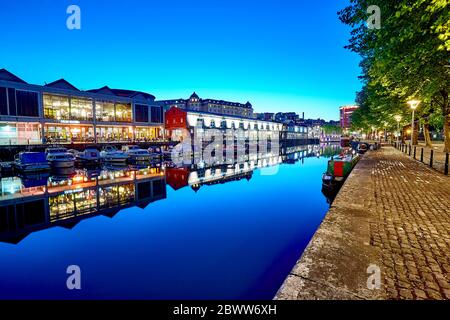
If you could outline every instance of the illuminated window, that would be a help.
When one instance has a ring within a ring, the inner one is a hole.
[[[70,109],[70,117],[72,120],[91,121],[93,120],[93,103],[92,101],[88,99],[78,98],[71,98]]]
[[[117,103],[116,102],[115,109],[115,121],[118,122],[132,122],[132,108],[131,104]]]
[[[69,120],[70,118],[70,112],[69,97],[65,96],[52,95],[48,94],[43,94],[44,112],[44,117],[48,119],[53,119],[62,120],[60,119]]]
[[[96,115],[97,121],[102,122],[114,122],[115,120],[115,109],[114,102],[102,101],[96,101],[95,105],[96,111]]]

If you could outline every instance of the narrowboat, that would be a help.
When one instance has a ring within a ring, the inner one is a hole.
[[[339,185],[343,183],[359,160],[360,156],[357,154],[351,153],[346,154],[342,154],[339,156],[328,161],[327,171],[323,174],[322,179],[322,184],[324,188],[332,189]]]

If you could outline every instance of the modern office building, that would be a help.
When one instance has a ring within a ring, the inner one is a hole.
[[[58,80],[41,86],[27,83],[5,69],[0,69],[0,145],[66,144],[75,143],[114,143],[140,141],[150,141],[163,139],[164,114],[161,106],[156,103],[153,95],[142,92],[128,90],[112,89],[106,86],[99,89],[83,91],[63,79]]]
[[[345,130],[350,128],[351,126],[352,120],[352,116],[353,112],[357,110],[360,107],[358,106],[354,106],[350,105],[348,106],[344,106],[340,107],[340,122],[341,128]]]
[[[172,107],[176,107],[188,111],[193,111],[206,112],[225,115],[234,116],[253,118],[253,108],[250,102],[245,103],[245,104],[221,100],[209,99],[202,99],[194,92],[189,99],[164,100],[158,101],[167,111]]]

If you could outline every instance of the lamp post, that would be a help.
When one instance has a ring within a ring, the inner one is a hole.
[[[394,117],[394,118],[397,122],[398,126],[397,127],[397,143],[398,145],[400,134],[400,122],[402,118],[402,116],[401,115],[397,115],[395,116]]]
[[[413,146],[414,128],[414,116],[415,110],[418,106],[420,103],[420,101],[416,100],[411,100],[407,102],[410,106],[412,110],[412,114],[411,129],[411,139],[410,144],[411,148]]]

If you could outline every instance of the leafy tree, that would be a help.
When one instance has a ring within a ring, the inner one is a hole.
[[[362,111],[356,117],[357,123],[379,127],[382,122],[387,121],[391,127],[395,122],[393,118],[395,114],[403,115],[403,119],[407,119],[410,114],[406,101],[414,98],[422,101],[417,112],[417,116],[426,120],[422,122],[428,125],[426,121],[439,112],[443,120],[445,144],[445,151],[450,153],[450,106],[449,102],[450,80],[450,0],[351,0],[350,5],[338,13],[340,20],[344,23],[352,27],[351,36],[347,48],[361,55],[362,59],[361,66],[362,72],[361,79],[364,84],[362,92],[358,93],[357,101],[361,106]],[[378,5],[381,10],[381,30],[367,28],[366,22],[370,15],[366,9],[371,5]]]

